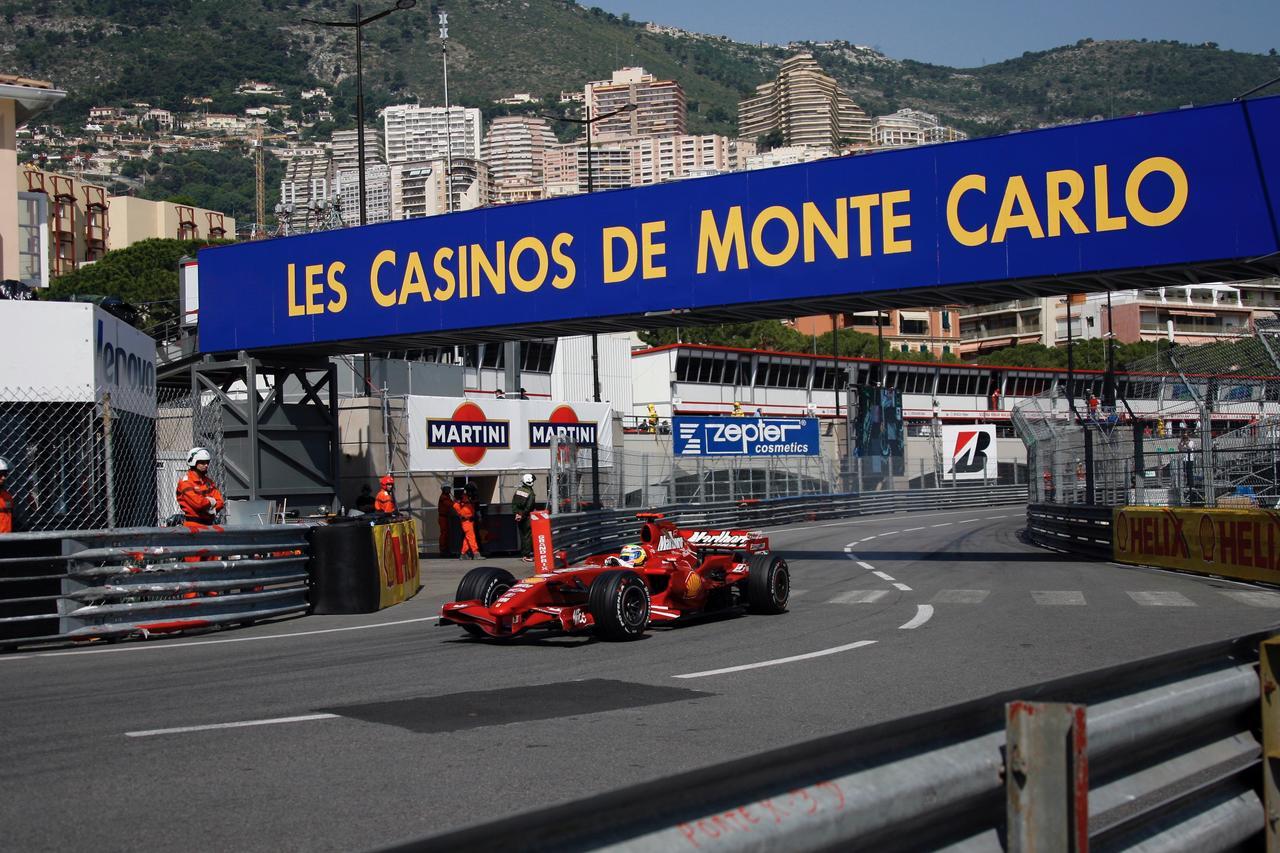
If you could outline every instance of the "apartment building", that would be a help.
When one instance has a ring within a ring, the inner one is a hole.
[[[835,79],[825,73],[810,53],[799,53],[784,61],[777,80],[757,86],[756,95],[739,103],[739,131],[742,138],[757,139],[778,132],[786,146],[811,146],[838,150],[851,147],[868,147],[871,143],[871,119],[838,85]]]
[[[356,129],[334,131],[331,136],[330,152],[334,171],[356,170],[359,159],[359,141]],[[366,126],[364,135],[365,139],[365,159],[366,165],[385,163],[384,154],[383,137],[380,129]]]
[[[280,203],[288,219],[289,225],[293,230],[311,230],[317,218],[316,210],[327,205],[331,197],[333,182],[333,175],[328,152],[318,156],[292,158],[285,164],[286,172],[281,184]]]
[[[390,198],[391,218],[395,220],[411,219],[473,209],[493,203],[494,190],[487,164],[476,158],[454,156],[450,164],[443,158],[405,163],[395,163],[390,166]],[[450,179],[446,191],[446,173]]]
[[[658,79],[641,67],[627,67],[614,72],[610,80],[588,82],[584,88],[583,95],[590,116],[599,116],[621,110],[629,104],[636,104],[636,109],[624,111],[593,126],[593,137],[602,141],[623,137],[675,135],[687,133],[686,99],[681,85],[675,81]]]
[[[886,341],[889,351],[897,353],[931,353],[936,356],[960,354],[959,306],[944,306],[841,313],[834,316],[835,327],[865,334],[882,337]],[[808,335],[822,335],[833,329],[833,318],[830,314],[797,318],[792,324],[796,330]]]
[[[489,166],[491,178],[496,185],[511,185],[515,182],[530,182],[540,185],[543,179],[545,152],[558,144],[550,125],[545,119],[522,116],[506,116],[493,119],[488,128],[482,148],[482,158]]]
[[[483,132],[481,111],[476,108],[450,107],[428,107],[406,104],[386,107],[382,113],[385,162],[392,164],[425,161],[445,157],[449,152],[454,157],[481,158]]]
[[[879,148],[902,147],[963,140],[968,138],[965,133],[940,124],[936,116],[925,112],[911,109],[903,109],[889,115],[876,117],[871,124],[871,146]]]
[[[553,197],[606,190],[632,187],[634,151],[623,143],[593,144],[590,151],[590,163],[585,145],[577,142],[556,146],[547,150],[544,160],[544,183],[547,197]]]
[[[832,157],[836,155],[833,149],[802,146],[785,146],[765,151],[746,155],[742,169],[747,170],[764,169],[809,162]]]
[[[756,153],[756,144],[752,141],[727,137],[716,134],[694,135],[681,134],[661,137],[645,136],[617,140],[614,145],[632,150],[632,186],[639,186],[692,177],[702,177],[744,168],[748,158]]]
[[[365,223],[371,224],[392,220],[390,170],[388,166],[379,162],[367,162],[365,169]],[[353,167],[334,171],[334,194],[343,226],[357,225],[361,223],[360,212],[359,171]]]

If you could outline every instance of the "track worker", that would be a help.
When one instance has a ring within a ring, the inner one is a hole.
[[[459,559],[474,559],[478,556],[484,559],[478,548],[475,528],[476,524],[477,510],[466,490],[462,489],[455,495],[454,504],[454,511],[459,519],[462,532]]]
[[[441,491],[437,504],[437,511],[439,534],[439,550],[442,557],[451,556],[450,523],[455,514],[453,498],[448,484],[442,484]]]
[[[530,513],[536,509],[536,496],[534,486],[535,476],[526,472],[521,478],[521,486],[515,491],[512,501],[512,507],[517,524],[522,558],[524,562],[533,562],[533,555]]]
[[[375,498],[374,505],[375,512],[380,513],[392,513],[396,512],[396,506],[393,494],[394,484],[394,477],[389,474],[382,477],[379,482],[380,488]]]
[[[5,484],[10,470],[10,465],[6,458],[0,457],[0,534],[14,532],[13,499]]]
[[[187,456],[188,470],[186,476],[179,480],[176,490],[177,501],[184,517],[184,526],[193,531],[200,531],[216,526],[216,516],[225,506],[225,500],[208,473],[211,457],[210,451],[202,447],[193,447]]]

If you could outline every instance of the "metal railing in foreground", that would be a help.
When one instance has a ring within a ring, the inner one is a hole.
[[[1278,828],[1265,820],[1264,800],[1277,796],[1273,768],[1263,781],[1262,756],[1280,763],[1279,639],[1264,644],[1260,691],[1259,633],[1017,690],[864,729],[836,735],[391,848],[395,851],[673,851],[813,851],[838,849],[911,850],[963,845],[966,849],[1017,850],[1151,849],[1208,851],[1260,847],[1264,832],[1275,845]],[[1280,807],[1274,799],[1266,804],[1273,816]]]
[[[21,534],[0,536],[0,648],[47,641],[123,638],[179,630],[245,623],[307,611],[307,568],[310,552],[306,524],[269,527],[229,527],[223,532],[192,533],[184,528]]]
[[[988,486],[975,484],[933,489],[807,496],[697,504],[683,504],[648,508],[643,511],[660,512],[680,525],[731,528],[764,527],[810,521],[906,511],[960,509],[1025,503],[1027,495],[1026,485]],[[636,508],[553,515],[552,520],[555,549],[568,551],[571,559],[606,550],[634,540],[637,531]]]
[[[1027,509],[1027,521],[1026,536],[1033,543],[1040,546],[1101,559],[1110,560],[1113,556],[1112,533],[1113,508],[1109,506],[1046,504],[1030,504]]]

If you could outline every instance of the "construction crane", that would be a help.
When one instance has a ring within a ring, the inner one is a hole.
[[[265,227],[266,209],[265,170],[265,141],[285,140],[291,138],[288,134],[264,134],[262,125],[255,125],[252,136],[248,140],[252,152],[255,176],[255,221],[252,233],[252,239],[261,239],[267,236]],[[198,137],[203,141],[245,143],[246,137],[242,135],[218,135],[220,136]]]

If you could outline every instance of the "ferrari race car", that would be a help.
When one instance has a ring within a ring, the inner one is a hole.
[[[475,637],[507,638],[538,629],[567,633],[592,632],[607,640],[637,640],[650,624],[670,623],[689,615],[731,609],[745,602],[752,612],[775,614],[786,612],[790,589],[789,568],[784,558],[769,551],[769,539],[757,531],[680,529],[659,514],[640,513],[639,543],[622,547],[618,552],[589,556],[576,566],[564,566],[563,552],[553,562],[549,519],[534,517],[536,575],[519,580],[502,568],[484,567],[471,570],[459,582],[455,601],[443,605],[439,624],[457,624]]]

